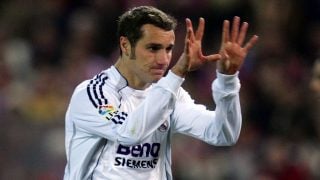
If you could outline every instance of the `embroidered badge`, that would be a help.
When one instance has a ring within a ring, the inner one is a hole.
[[[104,116],[107,120],[111,120],[112,117],[116,114],[117,114],[118,110],[117,112],[116,108],[111,105],[101,105],[98,107],[98,111],[100,115]]]
[[[168,121],[166,121],[161,125],[160,126],[158,129],[160,132],[164,132],[168,130]]]

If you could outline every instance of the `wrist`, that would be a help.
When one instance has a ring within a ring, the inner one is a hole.
[[[180,67],[177,65],[176,65],[172,67],[171,71],[178,76],[183,78],[186,77],[187,71],[187,69],[182,67]]]
[[[234,74],[238,71],[238,67],[234,65],[231,64],[229,60],[224,60],[226,61],[220,60],[219,60],[217,64],[217,71],[222,74],[230,75]]]

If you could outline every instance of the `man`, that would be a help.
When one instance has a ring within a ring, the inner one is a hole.
[[[238,71],[248,51],[257,42],[257,36],[253,36],[247,44],[242,47],[249,24],[245,23],[240,27],[240,18],[235,16],[231,33],[229,31],[229,21],[224,21],[222,43],[220,53],[207,56],[203,55],[201,48],[201,43],[204,31],[204,19],[200,18],[197,30],[193,31],[192,22],[186,18],[186,28],[187,32],[184,51],[177,62],[164,77],[170,62],[175,39],[174,31],[176,24],[175,19],[154,7],[143,6],[134,8],[120,16],[118,26],[120,56],[115,65],[97,75],[93,79],[85,81],[76,88],[72,97],[66,116],[66,144],[67,162],[64,179],[72,180],[81,179],[162,179],[172,179],[171,164],[171,136],[175,133],[181,133],[198,138],[210,144],[219,146],[235,144],[239,136],[241,125],[241,112],[239,100],[239,93],[240,85],[238,77]],[[196,105],[189,95],[181,86],[187,73],[211,62],[218,62],[217,78],[213,83],[213,94],[216,105],[215,111],[209,111],[202,105]]]

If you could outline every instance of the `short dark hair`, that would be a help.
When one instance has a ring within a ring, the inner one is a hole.
[[[143,33],[141,30],[141,27],[146,24],[150,24],[160,28],[166,30],[166,31],[175,30],[175,29],[177,25],[177,20],[173,17],[154,7],[150,6],[140,6],[131,9],[127,11],[119,17],[118,22],[118,39],[122,36],[123,36],[127,37],[132,47],[136,47],[135,46],[138,40],[142,37]],[[122,53],[120,49],[120,51],[120,56]]]

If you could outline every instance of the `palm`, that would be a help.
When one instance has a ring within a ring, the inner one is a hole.
[[[230,32],[229,21],[225,20],[223,25],[222,42],[220,50],[220,55],[221,53],[222,58],[218,63],[218,70],[223,73],[229,74],[233,74],[240,69],[241,66],[248,52],[254,45],[257,42],[258,38],[257,36],[253,36],[245,45],[246,46],[242,47],[246,36],[246,34],[248,27],[248,23],[244,22],[241,27],[239,32],[240,23],[240,19],[239,17],[235,17],[233,21],[233,24],[232,29],[230,34]]]
[[[177,61],[178,66],[182,67],[187,71],[192,71],[197,69],[201,66],[208,61],[216,61],[221,58],[219,54],[215,54],[207,56],[204,56],[202,52],[202,38],[203,36],[205,23],[203,18],[200,18],[198,27],[195,33],[194,33],[191,20],[190,19],[186,19],[186,28],[187,32],[185,40],[185,46],[184,51],[178,62]]]

